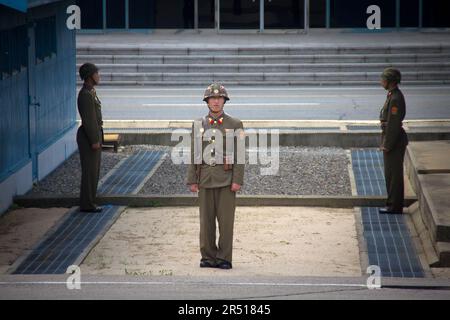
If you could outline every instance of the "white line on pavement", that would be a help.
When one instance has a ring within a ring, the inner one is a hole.
[[[152,282],[146,281],[88,281],[84,282],[80,282],[80,285],[163,285],[179,285],[202,284],[226,286],[224,285],[233,286],[282,286],[305,287],[367,287],[367,284],[356,284],[348,283],[350,284],[327,283],[274,283],[266,282],[268,283],[261,282],[257,283],[247,282],[219,282],[197,281],[162,281],[160,282],[156,281]],[[0,282],[0,285],[65,285],[66,281],[18,281],[16,282]]]
[[[313,103],[308,102],[304,103],[298,102],[295,102],[291,103],[235,103],[231,105],[231,107],[244,106],[317,106],[321,104],[319,103]],[[150,107],[169,106],[173,106],[200,107],[204,107],[204,104],[194,103],[196,104],[178,103],[156,103],[152,104],[142,104],[142,106]]]

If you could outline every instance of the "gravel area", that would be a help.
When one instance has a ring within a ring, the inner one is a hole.
[[[121,152],[129,154],[132,154],[137,151],[142,150],[148,150],[161,151],[165,151],[170,154],[170,150],[173,148],[168,146],[154,145],[128,145],[130,146],[126,146],[122,147]]]
[[[344,149],[332,148],[280,147],[279,160],[279,171],[277,175],[261,175],[260,170],[268,165],[246,165],[244,184],[241,194],[268,195],[351,195],[350,181],[348,171],[349,160]],[[187,165],[175,165],[170,158],[171,147],[150,145],[123,146],[118,153],[102,152],[101,178],[109,171],[122,159],[139,150],[158,150],[165,151],[169,154],[161,165],[147,182],[139,193],[153,195],[191,194],[185,183]],[[53,195],[57,194],[78,195],[81,176],[79,154],[75,153],[66,161],[42,181],[36,184],[29,194],[34,195]]]
[[[260,168],[268,166],[252,165],[246,165],[242,194],[267,195],[351,195],[351,189],[348,171],[349,160],[344,149],[334,148],[313,148],[291,147],[280,147],[279,170],[278,175],[260,175]],[[187,165],[174,165],[169,156],[143,187],[139,194],[150,194],[155,195],[166,194],[190,194],[185,183]]]
[[[30,195],[78,195],[81,181],[81,171],[79,153],[75,152],[74,154],[56,169],[45,178],[37,183],[28,193]],[[103,152],[101,162],[100,179],[104,176],[122,159],[128,156],[128,154],[124,152],[117,153],[107,152]]]

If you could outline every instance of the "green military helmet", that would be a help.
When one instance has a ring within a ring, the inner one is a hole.
[[[401,82],[401,74],[399,70],[394,68],[386,68],[383,72],[381,76],[381,78],[389,82],[393,82],[397,83],[397,84]]]
[[[80,67],[79,72],[80,77],[83,81],[86,79],[90,77],[99,71],[98,67],[95,64],[91,63],[85,63]]]
[[[230,101],[227,91],[224,86],[218,83],[213,83],[206,88],[204,95],[203,101],[207,102],[208,99],[212,97],[224,97],[226,103],[229,99]]]

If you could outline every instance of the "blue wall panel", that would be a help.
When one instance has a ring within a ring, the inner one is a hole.
[[[56,17],[56,53],[43,61],[36,64],[36,98],[40,105],[37,109],[36,122],[37,131],[36,136],[37,150],[40,151],[56,140],[67,130],[75,125],[76,119],[76,61],[75,32],[67,29],[65,25],[66,21],[66,17],[64,7],[58,13]],[[45,46],[52,46],[52,44],[46,43]],[[42,52],[47,50],[39,50]]]
[[[0,82],[0,175],[0,182],[13,171],[25,163],[29,159],[28,102],[28,82],[27,69],[23,67],[20,72],[15,71],[15,74],[10,74]]]
[[[21,67],[5,74],[0,80],[0,182],[20,168],[32,158],[30,154],[30,120],[28,97],[30,93],[30,88],[35,88],[37,98],[32,102],[37,102],[40,106],[36,107],[36,116],[31,121],[36,127],[36,134],[31,141],[35,141],[37,153],[43,150],[57,140],[69,129],[76,125],[76,62],[75,32],[66,28],[66,8],[74,1],[63,1],[52,5],[39,8],[41,19],[46,17],[41,12],[49,12],[49,16],[54,16],[54,22],[44,24],[44,32],[49,33],[49,25],[53,24],[54,41],[40,41],[41,37],[37,37],[37,43],[30,43],[31,46],[35,45],[37,54],[48,56],[43,60],[32,58],[33,64]],[[27,50],[27,46],[19,45],[14,47],[14,55],[22,66],[23,56],[34,55],[34,50],[20,53],[16,50]],[[0,56],[5,58],[5,52],[10,52],[11,41],[2,36],[0,49],[4,52]],[[28,43],[28,38],[25,34],[14,42]],[[2,35],[6,35],[3,31],[16,29],[16,27],[8,29],[3,26]],[[29,76],[29,71],[33,70],[34,78]],[[35,34],[39,32],[39,28],[35,28]],[[54,52],[49,57],[48,52]],[[39,23],[39,19],[35,22]]]

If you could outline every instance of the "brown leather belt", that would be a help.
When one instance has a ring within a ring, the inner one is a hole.
[[[224,166],[224,170],[231,170],[233,165],[234,164],[231,164],[227,163],[225,158],[224,157],[223,163],[217,163],[215,159],[211,159],[211,161],[209,163],[204,161],[203,160],[202,165],[205,165],[213,167],[217,165],[221,165]]]

